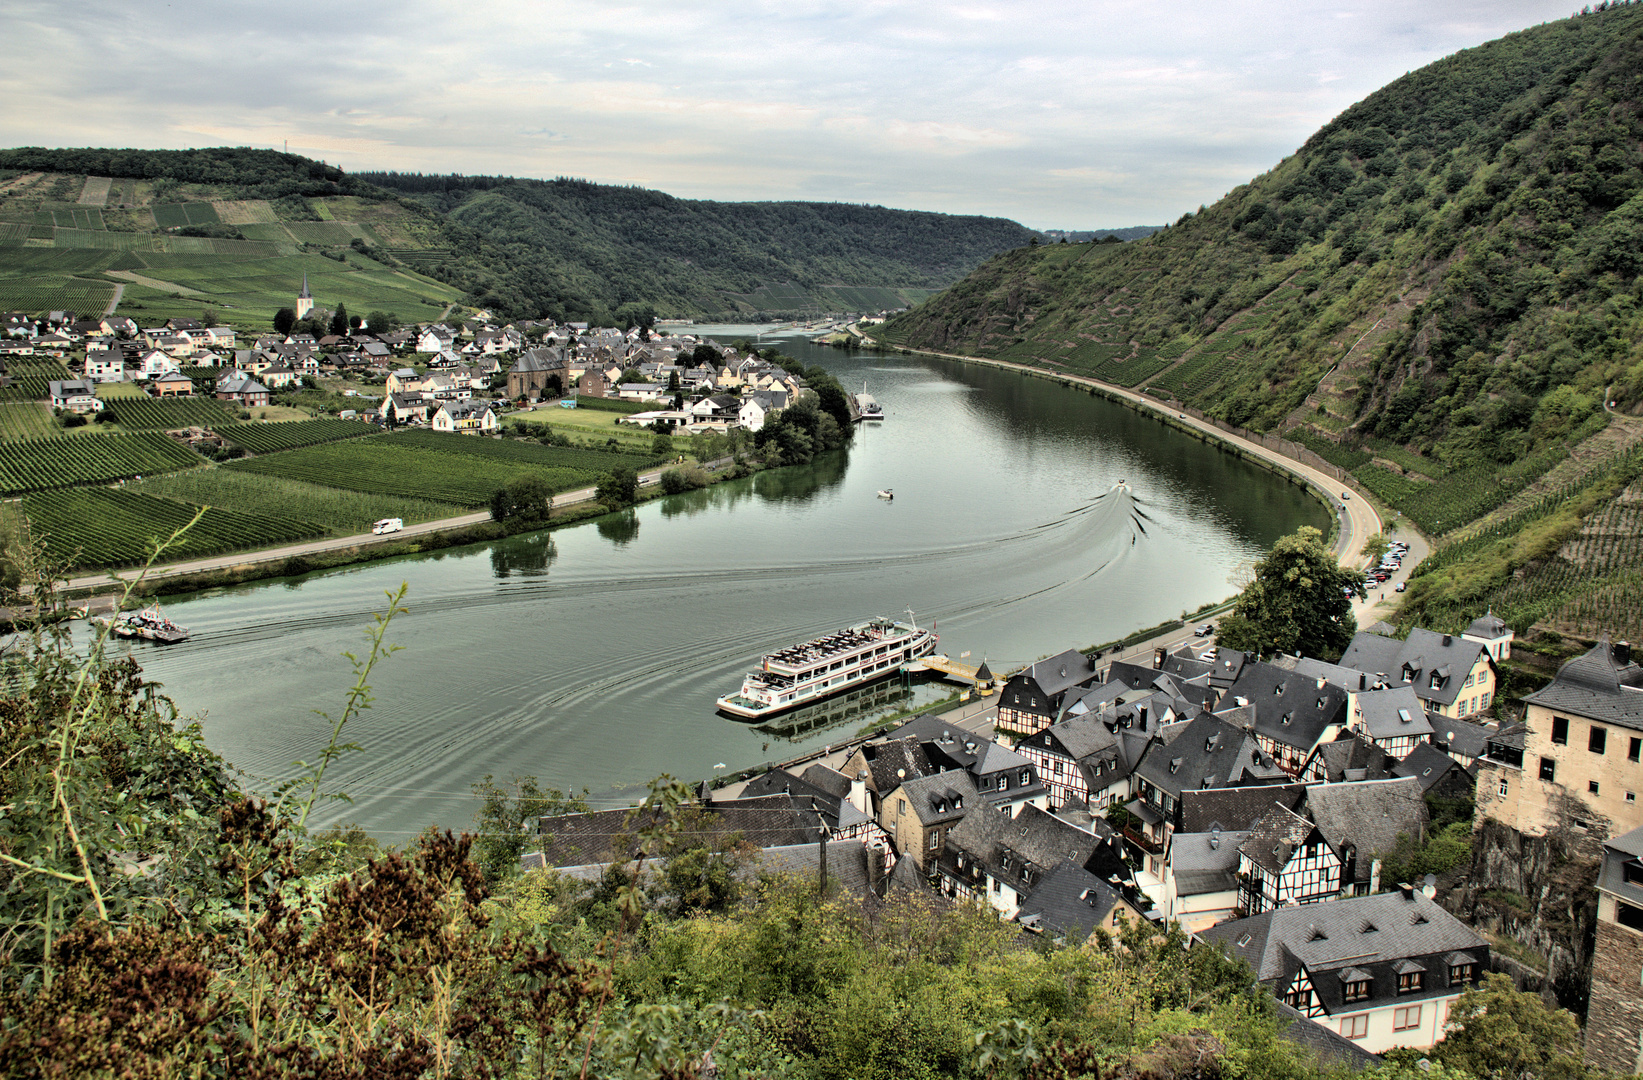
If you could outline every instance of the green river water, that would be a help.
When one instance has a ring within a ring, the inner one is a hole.
[[[866,716],[800,735],[758,730],[715,714],[714,705],[765,652],[878,614],[936,623],[943,652],[985,657],[996,671],[1068,648],[1105,642],[1230,595],[1229,572],[1302,523],[1328,528],[1325,509],[1296,485],[1121,406],[1021,374],[921,358],[844,353],[783,337],[782,350],[830,368],[851,391],[865,384],[886,409],[886,421],[860,427],[850,450],[812,463],[645,504],[634,511],[555,532],[167,601],[167,613],[192,629],[192,641],[169,649],[137,645],[137,657],[186,714],[203,717],[208,743],[265,789],[323,747],[330,725],[313,710],[340,710],[351,676],[341,651],[361,648],[365,624],[400,582],[409,582],[408,614],[395,622],[390,639],[404,648],[377,668],[375,705],[345,735],[365,748],[333,766],[326,786],[350,793],[352,804],[328,804],[325,820],[356,821],[387,841],[402,841],[430,824],[461,829],[473,816],[472,782],[485,775],[531,774],[556,787],[589,790],[596,806],[624,804],[661,772],[693,782],[851,736]],[[893,683],[865,704],[889,707],[901,691]],[[914,702],[947,692],[915,685]],[[1108,496],[1122,479],[1135,496]]]

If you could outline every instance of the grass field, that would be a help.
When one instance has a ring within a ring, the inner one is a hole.
[[[503,422],[504,429],[523,434],[542,435],[549,429],[583,441],[594,440],[602,443],[614,437],[625,452],[647,454],[655,435],[645,430],[616,424],[622,414],[589,410],[542,409],[508,415]]]
[[[334,535],[352,535],[367,532],[374,521],[387,517],[400,517],[410,524],[459,515],[464,509],[456,505],[424,499],[362,493],[298,481],[222,468],[210,468],[172,474],[129,486],[132,490],[201,505],[210,505],[248,515],[281,514],[323,525]]]
[[[13,495],[34,491],[96,483],[192,468],[204,463],[201,457],[164,434],[145,433],[117,435],[90,435],[74,438],[47,438],[9,442],[0,458],[0,495]]]
[[[84,488],[29,495],[21,505],[35,535],[43,539],[49,552],[81,568],[124,566],[144,562],[155,543],[167,538],[193,518],[199,506],[124,489]],[[328,531],[319,524],[269,512],[252,515],[213,507],[165,552],[165,559],[196,558],[293,542],[323,535]]]
[[[232,462],[224,468],[368,493],[427,499],[469,507],[486,505],[495,491],[517,476],[539,475],[557,492],[591,484],[594,474],[581,469],[544,467],[489,459],[474,455],[394,445],[388,439],[372,438],[325,444]]]
[[[96,396],[107,402],[120,402],[131,405],[138,401],[153,401],[142,388],[131,382],[103,382],[96,384]]]
[[[578,469],[597,474],[623,468],[641,469],[656,460],[652,454],[631,454],[579,448],[553,447],[511,439],[491,439],[419,429],[405,431],[386,437],[389,443],[414,448],[542,467]]]

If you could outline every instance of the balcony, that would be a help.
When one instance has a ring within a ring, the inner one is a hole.
[[[1158,856],[1163,853],[1163,845],[1161,841],[1154,840],[1130,826],[1126,826],[1121,830],[1125,840],[1149,855]]]

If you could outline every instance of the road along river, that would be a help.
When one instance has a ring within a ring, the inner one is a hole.
[[[888,419],[861,427],[848,452],[646,505],[562,531],[167,600],[166,613],[193,630],[192,641],[166,650],[139,644],[135,654],[187,714],[203,715],[208,743],[266,788],[323,747],[330,725],[313,710],[339,711],[351,677],[341,651],[361,648],[365,624],[400,582],[409,582],[408,614],[395,621],[389,639],[404,647],[376,669],[376,705],[345,733],[365,749],[333,766],[327,785],[354,798],[326,809],[327,820],[356,821],[388,841],[404,840],[429,824],[461,828],[472,819],[471,783],[485,775],[531,774],[559,788],[589,788],[597,805],[624,803],[660,772],[694,781],[853,735],[864,717],[793,739],[718,717],[713,706],[766,651],[879,614],[936,623],[943,649],[1005,669],[1072,646],[1105,642],[1230,595],[1229,573],[1302,523],[1328,530],[1329,512],[1298,485],[1131,409],[1026,375],[929,358],[840,353],[786,337],[779,347],[833,370],[850,390],[868,385]]]

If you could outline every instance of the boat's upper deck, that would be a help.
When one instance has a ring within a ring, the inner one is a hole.
[[[876,621],[866,625],[847,629],[772,653],[765,657],[766,664],[797,669],[830,662],[843,656],[892,640],[911,636],[916,630],[887,621]]]

